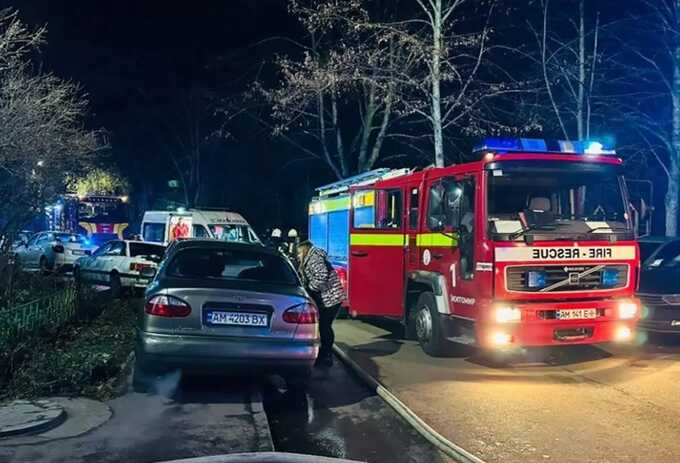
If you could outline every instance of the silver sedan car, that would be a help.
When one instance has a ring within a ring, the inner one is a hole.
[[[257,373],[279,373],[286,379],[291,390],[304,390],[307,386],[319,348],[318,313],[316,307],[301,285],[297,275],[290,263],[278,253],[257,245],[231,243],[212,240],[186,240],[175,244],[166,255],[145,294],[145,310],[136,345],[136,360],[133,380],[136,390],[149,390],[160,375],[175,370],[217,374],[245,370]],[[150,277],[154,270],[147,269]]]

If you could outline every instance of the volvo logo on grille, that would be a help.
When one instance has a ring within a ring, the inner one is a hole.
[[[573,272],[569,273],[569,284],[572,285],[578,285],[580,281],[580,274],[577,272]]]

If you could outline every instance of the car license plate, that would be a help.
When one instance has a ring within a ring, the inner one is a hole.
[[[206,323],[213,325],[249,326],[258,327],[264,327],[268,326],[268,318],[266,314],[257,313],[218,311],[208,311],[206,314]]]
[[[560,320],[588,319],[593,319],[597,317],[597,309],[568,309],[564,310],[556,310],[556,318]]]
[[[84,250],[80,250],[76,249],[71,251],[73,255],[85,255],[85,251]]]

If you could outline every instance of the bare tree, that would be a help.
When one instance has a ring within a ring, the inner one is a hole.
[[[84,129],[83,122],[89,103],[76,84],[62,80],[52,75],[33,72],[27,55],[44,42],[45,29],[29,30],[19,20],[16,12],[5,10],[0,13],[0,128],[0,220],[0,234],[6,233],[40,212],[50,198],[63,191],[68,177],[83,171],[92,155],[103,146],[100,134]]]
[[[174,96],[161,104],[155,115],[147,114],[152,121],[149,128],[149,134],[154,137],[178,176],[183,193],[185,206],[194,207],[202,202],[204,192],[202,187],[205,183],[206,175],[204,168],[210,157],[215,155],[229,135],[225,126],[236,115],[222,108],[217,115],[217,109],[214,104],[218,99],[214,92],[206,87],[191,86],[187,88],[179,88],[174,91]]]
[[[555,5],[549,0],[541,0],[539,4],[541,11],[541,26],[537,28],[530,24],[535,35],[538,48],[538,56],[534,58],[539,68],[544,87],[545,98],[549,103],[549,107],[545,114],[551,114],[547,118],[555,121],[564,139],[587,139],[591,137],[593,117],[598,105],[606,99],[605,95],[597,94],[597,88],[606,75],[602,66],[603,52],[600,42],[601,28],[599,12],[594,12],[591,18],[586,9],[585,0],[574,2],[565,2]]]
[[[621,27],[617,46],[619,51],[615,58],[620,77],[616,86],[616,104],[614,108],[620,122],[635,138],[631,143],[631,151],[645,154],[660,166],[667,181],[667,189],[665,195],[665,231],[667,236],[677,236],[680,193],[680,0],[640,0],[635,10]],[[629,40],[630,34],[635,34],[637,41]]]
[[[497,5],[496,1],[473,2],[465,0],[416,0],[418,9],[407,17],[372,25],[383,32],[383,36],[379,41],[394,37],[401,49],[406,50],[414,57],[415,66],[395,68],[395,80],[400,83],[398,100],[401,110],[425,121],[431,129],[430,136],[434,150],[434,162],[436,166],[445,166],[445,133],[457,133],[466,136],[478,136],[488,133],[525,131],[534,125],[532,121],[506,120],[501,114],[499,99],[527,91],[528,82],[516,80],[508,71],[494,61],[493,54],[497,47],[490,42],[493,32],[493,16]]]
[[[395,111],[398,82],[395,69],[405,72],[414,64],[414,56],[399,46],[393,37],[378,36],[367,26],[370,22],[369,14],[360,1],[324,0],[322,1],[291,1],[290,12],[299,19],[306,32],[305,41],[290,41],[301,54],[297,59],[280,55],[275,64],[280,73],[279,83],[271,89],[257,84],[257,89],[272,104],[275,123],[274,132],[311,157],[320,159],[327,164],[339,179],[352,173],[370,170],[378,161],[395,122],[401,115]],[[390,8],[379,5],[375,8],[379,15],[390,15]]]

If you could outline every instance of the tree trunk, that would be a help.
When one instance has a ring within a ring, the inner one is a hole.
[[[444,167],[445,163],[443,149],[443,135],[441,109],[441,70],[442,48],[442,0],[435,0],[434,4],[433,19],[433,40],[432,63],[431,75],[432,95],[432,112],[431,110],[433,130],[435,158],[435,166],[440,167]]]
[[[579,42],[578,59],[579,72],[578,91],[576,108],[577,130],[577,135],[579,140],[584,140],[584,115],[585,83],[586,76],[585,47],[585,23],[584,0],[579,0],[579,25],[578,38]]]
[[[680,188],[680,43],[676,43],[674,50],[672,92],[672,132],[671,136],[672,144],[672,149],[669,155],[669,176],[668,187],[665,198],[666,212],[666,236],[677,236],[678,211],[678,207]],[[675,3],[676,12],[680,10],[680,0],[676,0]]]

